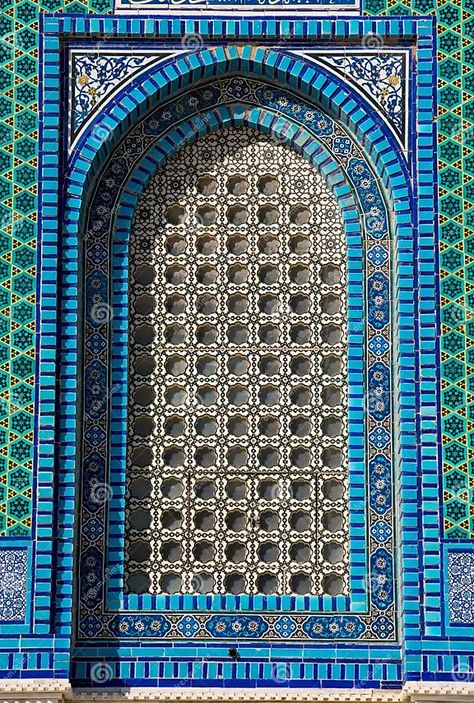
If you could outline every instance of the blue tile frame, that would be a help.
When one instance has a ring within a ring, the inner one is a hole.
[[[263,30],[266,38],[284,33],[310,45],[339,35],[353,41],[370,31],[418,43],[418,58],[413,101],[417,111],[411,142],[414,158],[410,168],[418,193],[416,249],[408,217],[398,209],[401,226],[394,283],[400,294],[398,329],[401,340],[398,349],[401,463],[397,480],[402,510],[400,524],[400,583],[403,607],[401,620],[405,657],[401,667],[399,647],[388,652],[372,647],[338,647],[338,659],[344,669],[327,663],[333,648],[312,646],[297,654],[296,650],[279,655],[274,647],[272,657],[290,662],[292,685],[318,676],[320,685],[359,679],[384,685],[404,679],[439,677],[465,655],[467,644],[461,640],[440,663],[438,653],[443,646],[443,616],[440,597],[441,569],[435,564],[440,542],[437,524],[439,505],[436,423],[437,389],[435,342],[436,299],[434,249],[435,243],[433,173],[436,146],[433,139],[434,85],[433,73],[434,49],[432,20],[410,18],[375,20],[355,18],[344,20],[302,18],[298,21],[277,18],[189,19],[152,18],[70,17],[45,17],[45,104],[43,160],[43,282],[41,312],[42,347],[40,353],[40,414],[47,422],[39,446],[42,467],[55,468],[50,444],[55,423],[50,412],[54,408],[55,356],[53,352],[56,302],[57,197],[54,188],[55,155],[58,143],[57,130],[59,77],[56,51],[67,36],[84,37],[105,32],[116,38],[148,37],[170,43],[185,30],[195,29],[206,39],[217,42],[220,37],[256,40]],[[225,662],[191,663],[200,656],[224,658],[227,650],[166,648],[150,650],[140,646],[127,661],[128,647],[118,652],[114,660],[107,648],[76,657],[75,675],[87,682],[93,660],[110,657],[117,680],[135,683],[159,676],[171,685],[179,680],[208,683],[220,674],[226,683],[272,679],[272,663],[258,663],[258,655],[252,651],[253,664],[244,661],[241,665]],[[67,410],[74,405],[76,261],[73,257],[65,262],[69,287],[63,298],[62,329],[67,339],[62,348],[67,360],[61,375],[67,401],[61,410],[61,469],[59,491],[64,497],[59,510],[59,552],[56,566],[59,579],[59,632],[69,633],[70,624],[72,572],[72,540],[70,516],[74,506],[74,422]],[[45,534],[38,542],[39,554],[48,555],[52,548]],[[39,574],[38,583],[40,590],[47,581],[48,567]],[[160,660],[184,655],[189,661],[181,664]],[[52,506],[41,501],[39,505],[45,520]],[[381,174],[385,154],[373,160]],[[246,69],[254,61],[249,52],[245,60]],[[70,233],[64,232],[61,244],[68,244]],[[423,535],[423,550],[419,549],[419,534]],[[71,198],[79,195],[72,183]],[[351,126],[362,136],[355,120]],[[423,576],[425,580],[425,594],[420,587]],[[422,437],[416,450],[415,437]],[[387,186],[387,176],[380,176]],[[426,509],[420,514],[420,503]]]

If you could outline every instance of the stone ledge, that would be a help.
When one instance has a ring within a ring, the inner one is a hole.
[[[91,703],[108,701],[106,703],[127,703],[133,701],[147,701],[189,703],[240,703],[301,703],[433,703],[437,701],[448,703],[474,702],[474,683],[466,682],[408,683],[400,690],[358,689],[272,688],[187,688],[171,687],[162,688],[150,687],[123,689],[73,689],[67,680],[32,680],[4,679],[0,683],[0,703]]]

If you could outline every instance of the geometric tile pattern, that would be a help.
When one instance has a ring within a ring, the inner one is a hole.
[[[24,621],[26,616],[27,595],[27,578],[28,554],[26,548],[16,548],[18,549],[5,548],[0,551],[0,623]]]
[[[474,552],[452,551],[448,553],[448,572],[449,592],[448,599],[450,619],[451,623],[460,624],[472,624],[473,620],[474,606]]]
[[[111,10],[111,0],[90,0],[89,5],[74,1],[63,5],[63,0],[43,0],[42,4],[29,1],[1,0],[0,5],[0,158],[0,536],[28,536],[31,530],[34,410],[36,259],[37,205],[38,183],[38,76],[39,12],[65,11],[70,13],[107,12]]]
[[[443,489],[445,536],[451,538],[474,538],[474,4],[473,0],[412,0],[405,3],[397,0],[364,0],[363,9],[367,14],[380,15],[436,14],[438,23],[438,165],[440,260],[442,395]]]

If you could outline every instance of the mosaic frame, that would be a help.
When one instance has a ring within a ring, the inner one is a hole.
[[[360,21],[356,21],[358,22],[347,23],[347,30],[354,32],[354,36],[360,36],[361,28]],[[401,25],[397,21],[393,25],[392,31],[396,34],[400,31]],[[196,28],[199,24],[199,28],[205,33],[204,24],[208,27],[207,23],[199,22],[196,21]],[[372,23],[367,23],[364,27],[367,32],[370,32],[375,25]],[[301,27],[298,27],[297,32],[302,32],[302,28],[305,33],[308,30]],[[147,26],[151,28],[150,22],[149,20]],[[407,352],[410,357],[411,352],[409,352],[407,346]],[[141,31],[143,32],[145,28],[144,24]],[[384,29],[387,30],[388,26],[384,25]],[[167,21],[165,25],[171,27],[171,23],[169,26]],[[180,31],[177,25],[176,27],[176,31]],[[362,649],[361,651],[361,656],[364,656]],[[84,30],[87,26],[87,22],[84,26]],[[134,27],[138,30],[138,24]],[[428,43],[432,40],[428,40]],[[316,24],[314,26],[316,29]],[[408,25],[405,26],[408,28]],[[124,25],[125,28],[125,22]],[[232,26],[235,27],[235,25]]]

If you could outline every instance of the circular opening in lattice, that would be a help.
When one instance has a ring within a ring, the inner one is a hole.
[[[238,406],[242,406],[248,403],[249,398],[250,394],[246,387],[241,385],[235,385],[230,387],[227,393],[227,398],[229,402],[233,405]]]
[[[229,530],[236,532],[240,532],[246,529],[247,525],[247,515],[242,511],[234,510],[226,514],[225,521],[226,525]]]
[[[151,344],[155,337],[155,331],[154,327],[148,324],[143,324],[136,327],[133,334],[135,342],[139,345],[143,346],[147,346]]]
[[[292,403],[296,406],[301,407],[311,404],[312,394],[311,390],[308,386],[302,385],[297,385],[291,389],[290,394],[290,399]]]
[[[136,571],[129,576],[127,580],[129,593],[139,594],[148,592],[151,582],[149,575],[142,571]]]
[[[227,330],[227,336],[228,340],[231,344],[240,345],[244,344],[248,341],[249,332],[246,326],[240,323],[236,323],[229,326]]]
[[[264,385],[259,391],[259,399],[262,404],[269,407],[275,406],[279,403],[281,395],[280,391],[278,387],[274,385]]]
[[[212,416],[206,415],[197,418],[195,422],[195,429],[197,434],[201,436],[208,437],[215,435],[217,431],[218,425],[215,419]]]
[[[342,528],[344,523],[344,519],[343,514],[335,510],[331,510],[323,514],[323,520],[322,518],[324,528],[333,533],[339,532]]]
[[[328,285],[336,285],[341,281],[342,277],[342,273],[339,267],[333,264],[328,264],[321,267],[320,275],[322,282]]]
[[[240,256],[246,253],[249,247],[249,243],[247,239],[243,236],[239,234],[236,234],[229,237],[227,241],[227,248],[230,254],[236,256]]]
[[[211,511],[207,510],[199,510],[194,515],[194,524],[197,530],[206,531],[213,530],[215,526],[215,515]]]
[[[308,207],[304,205],[299,204],[291,206],[289,214],[291,222],[299,226],[303,226],[309,223],[311,215],[310,211]]]
[[[277,254],[280,248],[280,240],[275,235],[265,234],[267,235],[260,236],[258,242],[258,248],[260,252],[265,255],[269,256]],[[261,281],[269,285],[271,284],[271,280]]]
[[[184,490],[184,486],[182,482],[178,479],[171,477],[162,481],[161,488],[162,495],[166,498],[171,499],[177,499],[183,494]]]
[[[228,419],[227,424],[227,428],[230,435],[238,437],[242,437],[248,434],[249,428],[249,424],[247,420],[244,416],[237,415],[232,417]]]
[[[311,241],[309,237],[305,235],[301,234],[295,234],[290,239],[290,251],[294,254],[299,256],[304,255],[309,253],[311,249]]]
[[[133,465],[142,468],[148,467],[153,461],[154,455],[152,448],[145,445],[139,445],[132,450],[132,455],[131,457]]]
[[[342,499],[344,495],[344,486],[342,482],[336,479],[327,479],[323,484],[322,488],[324,497],[330,500],[334,501]]]
[[[311,463],[312,458],[312,454],[310,449],[302,446],[299,446],[292,449],[290,453],[290,461],[292,465],[298,468],[307,468]]]
[[[213,592],[215,586],[215,582],[214,577],[210,574],[205,572],[201,572],[193,575],[191,582],[191,591],[198,593],[209,593]]]
[[[206,293],[201,295],[196,298],[196,312],[201,315],[208,316],[214,315],[217,311],[218,307],[218,302],[217,297],[211,294]]]
[[[137,540],[130,543],[127,550],[129,558],[134,561],[138,563],[142,563],[146,561],[150,558],[151,554],[151,545],[148,543],[141,540]]]
[[[311,592],[311,579],[309,575],[302,573],[296,573],[291,576],[290,583],[291,592],[303,595]]]
[[[215,404],[218,396],[215,388],[211,386],[207,385],[203,385],[198,387],[195,394],[195,398],[198,404],[202,405],[205,407],[209,407]]]
[[[280,556],[280,550],[279,546],[275,543],[271,542],[264,542],[259,546],[258,551],[258,556],[261,561],[265,563],[273,563],[278,561]]]
[[[278,590],[278,580],[276,576],[268,573],[263,573],[265,574],[260,574],[257,578],[257,588],[258,592],[265,594],[269,594],[274,593]]]
[[[217,188],[217,181],[215,177],[207,174],[204,174],[198,178],[196,185],[197,190],[199,194],[206,196],[212,195],[216,192]]]
[[[259,517],[259,521],[260,529],[266,532],[270,532],[278,530],[280,522],[279,514],[274,511],[268,510],[261,513]]]
[[[173,294],[175,295],[167,296],[165,302],[165,306],[166,310],[170,315],[177,316],[184,314],[187,306],[185,296],[178,294]]]
[[[227,368],[230,374],[237,376],[245,375],[248,371],[250,365],[248,361],[245,357],[239,355],[235,355],[230,357],[227,363]]]
[[[229,223],[235,226],[243,226],[247,222],[249,215],[248,209],[244,205],[237,204],[228,208],[227,212],[227,216]]]
[[[187,393],[186,389],[182,386],[176,385],[172,385],[166,389],[165,394],[165,399],[168,404],[173,406],[178,407],[182,405],[186,402],[187,397]]]
[[[341,299],[337,296],[332,294],[328,294],[321,298],[321,307],[324,314],[330,315],[334,315],[340,312],[342,305]]]
[[[173,285],[181,285],[185,283],[187,279],[187,272],[186,268],[177,264],[173,264],[175,265],[168,266],[165,271],[165,278],[168,284]]]
[[[340,343],[342,339],[342,328],[338,325],[333,324],[329,324],[322,327],[322,339],[323,343],[331,345],[335,345]]]
[[[133,421],[132,426],[133,432],[137,435],[142,437],[146,437],[152,434],[155,427],[155,424],[153,418],[147,415],[141,415]]]
[[[305,294],[300,294],[295,295],[291,296],[289,301],[292,312],[298,315],[303,315],[309,312],[311,308],[311,301],[309,296]]]
[[[260,267],[258,271],[258,277],[261,283],[268,286],[277,284],[279,280],[279,271],[278,267],[272,264],[267,264]]]
[[[211,542],[205,541],[200,541],[195,544],[193,548],[193,554],[196,560],[202,563],[207,563],[213,560],[215,556],[216,552],[215,547]]]
[[[292,418],[290,422],[290,430],[293,435],[299,437],[305,437],[311,434],[312,424],[310,418],[303,416],[297,416]]]
[[[183,517],[181,512],[175,509],[163,510],[161,517],[161,522],[164,529],[172,531],[175,531],[181,528],[182,524]]]
[[[249,306],[249,300],[246,295],[240,294],[235,294],[228,297],[227,302],[227,307],[230,313],[234,314],[239,315],[245,314]]]
[[[239,594],[244,592],[245,586],[245,579],[243,575],[238,573],[230,573],[225,578],[225,586],[226,592],[233,594]]]
[[[155,268],[148,264],[141,264],[135,268],[134,273],[134,278],[137,283],[144,286],[149,285],[153,282],[156,274]]]
[[[141,508],[131,511],[129,518],[130,525],[134,530],[141,531],[146,529],[150,526],[151,522],[151,515],[149,511]]]
[[[218,370],[218,363],[217,358],[209,355],[205,355],[200,357],[196,361],[196,372],[200,375],[207,377],[211,376],[216,374]]]
[[[215,450],[211,447],[206,446],[200,448],[195,451],[195,459],[198,465],[204,468],[208,468],[215,465],[217,458]]]
[[[217,216],[217,212],[216,208],[209,204],[205,204],[198,207],[196,211],[196,217],[198,224],[205,226],[210,226],[216,223]]]
[[[202,264],[197,269],[197,279],[198,283],[204,286],[210,286],[216,283],[218,275],[218,272],[216,267],[210,264]]]
[[[145,407],[151,405],[154,401],[156,397],[155,391],[153,387],[147,384],[142,384],[136,388],[133,392],[133,398],[135,403],[140,406]]]
[[[321,456],[323,464],[327,467],[333,469],[340,467],[342,464],[343,456],[341,450],[335,447],[328,447],[323,451]]]
[[[278,178],[269,174],[265,174],[267,175],[260,176],[257,184],[259,192],[266,196],[271,196],[277,193],[279,185]]]
[[[265,204],[258,209],[258,218],[260,223],[266,226],[270,226],[278,223],[279,217],[279,209],[275,205],[269,204]]]
[[[274,355],[269,354],[261,357],[259,361],[259,371],[264,375],[270,377],[278,375],[281,365],[279,358]]]
[[[323,545],[322,551],[322,555],[324,560],[331,564],[340,563],[343,559],[344,554],[344,550],[343,545],[336,542],[329,542]]]
[[[230,282],[236,285],[243,285],[247,282],[249,274],[248,268],[241,264],[234,264],[229,266],[227,272],[227,277]]]
[[[154,297],[148,294],[142,294],[135,299],[134,304],[134,308],[137,314],[148,315],[152,313],[156,306],[156,301]]]
[[[248,460],[248,453],[247,449],[241,446],[236,446],[229,449],[226,454],[227,460],[230,466],[237,468],[241,468],[247,464]]]
[[[337,376],[341,373],[342,369],[342,362],[340,358],[334,355],[329,355],[322,358],[321,364],[322,372],[327,375],[333,377]]]
[[[290,332],[291,341],[298,345],[306,345],[311,343],[312,339],[312,331],[310,326],[305,324],[300,323],[292,326]]]
[[[162,575],[160,579],[160,587],[163,592],[172,594],[173,593],[180,593],[182,586],[182,578],[178,573],[174,572],[170,572]]]
[[[261,466],[268,468],[272,468],[278,466],[281,458],[280,453],[275,447],[270,446],[266,446],[261,448],[258,452],[258,460]]]
[[[229,193],[235,196],[240,196],[245,195],[248,191],[249,187],[249,183],[246,177],[241,175],[237,175],[231,176],[227,181],[227,188]]]
[[[258,429],[260,433],[267,437],[273,437],[279,433],[281,429],[281,425],[280,420],[275,416],[269,415],[261,418],[258,423]]]
[[[258,493],[259,497],[267,501],[275,500],[280,498],[280,490],[279,485],[277,481],[273,479],[265,479],[258,484]]]
[[[133,363],[133,369],[136,374],[142,376],[146,376],[152,374],[156,367],[156,360],[151,355],[147,354],[141,354],[136,357]]]
[[[226,493],[228,497],[232,500],[237,501],[244,500],[247,495],[247,485],[243,480],[239,479],[232,479],[227,481],[226,488]]]
[[[163,559],[168,562],[173,563],[180,560],[183,552],[182,545],[178,542],[174,540],[169,540],[162,543],[160,553]]]
[[[341,419],[334,416],[330,416],[323,419],[321,425],[321,429],[324,435],[332,438],[340,435],[342,431],[342,423]]]
[[[304,563],[310,561],[312,553],[311,546],[304,542],[296,542],[291,545],[289,552],[290,558],[293,562],[300,563]]]
[[[152,490],[152,486],[150,480],[146,478],[139,477],[130,482],[130,493],[131,497],[137,499],[142,500],[146,498],[151,494]]]
[[[171,468],[176,468],[184,465],[185,459],[185,455],[183,450],[179,447],[175,446],[171,446],[166,448],[163,452],[163,460],[165,464]]]
[[[280,305],[280,301],[277,295],[267,294],[259,298],[258,304],[260,311],[266,315],[274,315],[278,313]]]
[[[215,497],[216,491],[216,486],[214,482],[210,480],[203,479],[197,482],[195,486],[195,494],[198,499],[203,500],[209,500]]]
[[[187,328],[183,325],[175,323],[166,327],[165,334],[165,338],[166,342],[174,346],[178,345],[182,345],[186,343],[188,339]]]
[[[166,249],[169,254],[173,256],[180,256],[186,252],[186,239],[180,235],[174,234],[167,237],[166,242]]]
[[[263,325],[259,328],[258,334],[260,341],[264,344],[273,345],[277,344],[281,336],[281,329],[277,325],[270,323]]]
[[[187,368],[187,363],[185,358],[181,356],[176,354],[171,356],[166,359],[165,363],[165,367],[166,373],[176,377],[181,375],[185,373]]]
[[[246,560],[247,554],[247,550],[245,545],[240,542],[232,542],[227,545],[225,550],[225,554],[228,560],[233,563],[240,563]]]
[[[186,212],[185,207],[177,204],[173,204],[167,208],[165,214],[165,218],[168,223],[172,225],[177,225],[184,224],[186,220]]]
[[[303,479],[298,479],[293,481],[292,482],[290,488],[291,496],[294,500],[301,501],[309,500],[311,497],[311,486],[310,482]]]
[[[293,512],[290,516],[290,525],[291,529],[297,532],[305,532],[311,529],[312,523],[311,515],[305,511],[300,510]]]
[[[198,237],[196,241],[196,249],[198,253],[204,256],[211,256],[215,254],[218,247],[218,243],[216,238],[210,235],[206,234]]]
[[[323,404],[329,407],[335,407],[341,404],[342,398],[342,389],[339,387],[334,385],[330,385],[322,388],[322,400]]]
[[[297,355],[291,360],[290,365],[290,369],[292,373],[297,376],[305,376],[311,373],[311,368],[312,366],[310,358],[304,355]]]
[[[303,264],[298,264],[290,267],[289,273],[290,281],[297,285],[304,285],[310,283],[311,274],[310,270],[308,266]]]
[[[165,419],[164,426],[165,433],[169,436],[174,437],[178,437],[183,435],[185,431],[186,427],[184,419],[178,416],[171,416]]]
[[[196,340],[197,344],[204,345],[212,345],[216,343],[218,336],[218,331],[216,325],[208,324],[197,326],[196,335]]]
[[[326,594],[333,596],[339,595],[343,592],[344,583],[343,579],[339,575],[335,574],[328,574],[323,577],[323,589]]]

